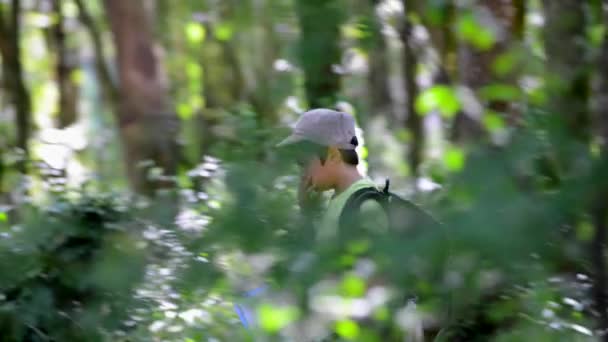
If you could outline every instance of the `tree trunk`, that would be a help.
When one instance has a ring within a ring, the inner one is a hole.
[[[595,231],[591,246],[591,260],[593,268],[594,277],[593,290],[594,309],[598,312],[597,323],[597,328],[603,341],[608,341],[608,295],[606,291],[608,284],[608,278],[606,260],[606,249],[608,210],[608,205],[606,205],[606,198],[608,198],[608,187],[604,181],[604,185],[600,186],[600,190],[596,196],[592,215],[594,222],[594,227]],[[605,168],[608,163],[608,78],[601,72],[597,78],[597,85],[595,109],[594,126],[597,130],[596,133],[600,140],[601,162]],[[598,70],[603,71],[608,70],[608,40],[605,36],[600,53],[598,62],[596,66]],[[604,25],[608,25],[608,12],[605,11],[603,18]],[[598,172],[596,176],[604,178],[605,172]],[[602,1],[608,5],[608,0]]]
[[[120,91],[119,109],[117,115],[124,147],[129,179],[134,190],[139,193],[151,195],[155,190],[173,186],[178,158],[176,137],[179,123],[168,97],[165,77],[162,71],[161,60],[152,33],[151,23],[142,0],[105,0],[105,5],[114,39],[117,53],[116,59],[119,71]],[[151,180],[148,176],[150,165],[162,169],[162,176]]]
[[[369,0],[369,18],[370,34],[369,43],[364,45],[368,54],[368,65],[369,63],[368,79],[371,108],[371,115],[382,115],[386,116],[389,122],[394,122],[397,117],[393,112],[392,103],[392,99],[390,95],[388,73],[389,75],[388,54],[388,47],[382,31],[382,23],[376,12],[376,7],[380,1],[378,0]]]
[[[310,108],[326,107],[333,108],[337,101],[337,97],[340,90],[340,77],[336,72],[334,66],[341,64],[340,33],[340,27],[343,20],[343,15],[337,0],[298,0],[296,6],[301,32],[299,50],[300,62],[305,74],[305,90]]]
[[[563,132],[581,142],[586,142],[589,138],[590,122],[587,105],[589,89],[588,74],[585,66],[589,64],[581,58],[587,55],[585,49],[585,26],[584,3],[577,0],[543,0],[545,19],[545,53],[548,61],[547,80],[551,94],[551,102],[550,109],[563,120]]]
[[[21,9],[21,0],[12,0],[10,10],[9,22],[5,23],[4,14],[0,6],[0,52],[3,62],[3,75],[7,86],[11,93],[12,104],[15,108],[17,129],[17,147],[23,152],[23,158],[18,164],[18,169],[23,173],[27,173],[27,165],[29,158],[29,153],[28,142],[31,132],[31,108],[30,95],[26,87],[23,74],[23,68],[21,62],[20,39],[21,19],[20,21]]]
[[[413,45],[413,27],[410,16],[414,11],[412,2],[403,0],[403,4],[405,11],[405,18],[401,34],[401,38],[403,47],[404,63],[403,65],[404,77],[407,95],[407,113],[406,126],[411,135],[408,151],[408,159],[415,185],[419,175],[419,167],[422,161],[423,155],[424,138],[423,131],[423,119],[415,110],[415,103],[418,93],[418,88],[416,80],[417,58]]]
[[[52,5],[57,21],[52,28],[52,43],[55,47],[57,59],[56,66],[56,79],[59,91],[59,102],[57,120],[58,127],[63,128],[68,126],[75,122],[77,118],[77,99],[78,87],[72,79],[71,75],[75,68],[73,58],[74,57],[69,55],[69,51],[66,44],[66,34],[64,24],[64,18],[62,12],[62,4],[61,0],[53,0]]]
[[[593,285],[592,292],[594,304],[594,309],[598,312],[597,323],[597,329],[601,332],[601,341],[608,341],[608,297],[606,291],[608,285],[608,281],[606,259],[606,242],[608,225],[606,224],[608,219],[608,206],[605,199],[608,193],[605,189],[598,194],[592,213],[594,226],[594,234],[591,246],[591,260],[593,267]],[[608,159],[608,154],[603,156]]]
[[[523,34],[523,2],[519,0],[496,1],[492,0],[480,0],[474,10],[474,14],[477,19],[485,18],[490,21],[495,28],[494,33],[497,42],[489,50],[481,51],[469,43],[461,41],[458,51],[458,62],[459,78],[464,85],[475,91],[494,82],[507,83],[516,86],[516,78],[510,75],[500,79],[495,76],[492,67],[496,57],[508,51],[512,44]],[[480,117],[484,113],[472,113],[462,112],[457,116],[452,134],[455,141],[459,142],[476,141],[483,136],[484,132],[480,122]],[[504,115],[507,122],[515,122],[516,115],[510,103],[505,101],[492,100],[485,104],[488,109]]]

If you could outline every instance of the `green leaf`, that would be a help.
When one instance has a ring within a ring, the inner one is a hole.
[[[263,329],[268,332],[273,333],[277,332],[295,320],[296,320],[299,315],[299,311],[294,307],[275,307],[267,304],[263,304],[258,310],[258,314],[260,319],[260,324]]]
[[[387,321],[390,317],[390,313],[387,307],[381,307],[374,311],[373,316],[375,320],[380,321]]]
[[[198,63],[192,62],[188,62],[186,65],[186,74],[189,78],[193,79],[197,79],[201,77],[202,75],[202,68]]]
[[[197,110],[202,108],[204,103],[202,96],[196,94],[190,97],[190,106],[192,109],[193,110]]]
[[[416,112],[420,115],[425,115],[434,110],[439,110],[442,116],[449,118],[454,117],[461,107],[460,102],[453,88],[445,85],[438,85],[425,90],[420,94],[416,100],[415,106]]]
[[[347,275],[343,280],[341,286],[342,293],[346,296],[351,297],[360,297],[364,295],[366,290],[366,285],[365,281],[361,278],[354,275]]]
[[[190,22],[186,24],[185,29],[186,36],[189,42],[193,44],[198,44],[203,42],[205,38],[206,34],[205,28],[201,25],[198,23],[194,22]]]
[[[587,242],[591,241],[593,237],[593,233],[594,229],[591,223],[587,221],[582,221],[584,222],[579,223],[576,228],[576,236],[579,241],[583,242]]]
[[[465,157],[464,152],[459,148],[455,147],[451,147],[445,152],[444,159],[444,163],[448,170],[455,172],[459,171],[463,169],[465,164]]]
[[[75,70],[70,73],[70,77],[71,81],[78,85],[80,85],[83,83],[84,79],[84,72],[80,69],[76,69],[78,70]]]
[[[179,117],[183,120],[187,120],[189,119],[193,116],[193,112],[194,112],[191,106],[186,103],[179,103],[177,107],[177,113]]]
[[[487,101],[494,100],[513,101],[518,100],[521,96],[521,92],[519,88],[515,86],[506,84],[492,84],[483,87],[479,89],[479,94],[482,99]]]
[[[482,120],[485,127],[488,131],[493,132],[499,131],[505,127],[505,124],[503,118],[498,113],[490,111],[489,111],[484,114],[484,115]]]
[[[511,52],[507,52],[500,55],[494,60],[492,67],[494,73],[498,76],[504,76],[508,74],[513,71],[517,62],[517,55]]]
[[[597,47],[601,46],[602,43],[605,35],[606,30],[604,26],[605,25],[599,24],[601,25],[595,25],[588,28],[588,30],[587,34],[592,45]]]
[[[234,30],[232,25],[228,23],[222,23],[218,25],[217,25],[215,29],[215,36],[218,40],[223,41],[229,41],[232,37],[234,33]]]
[[[369,250],[370,246],[370,241],[367,239],[359,239],[361,240],[356,240],[349,243],[348,246],[348,251],[353,254],[358,255],[363,253]]]
[[[0,222],[6,222],[8,221],[8,217],[6,213],[4,212],[0,212]]]
[[[342,32],[344,36],[344,37],[356,40],[364,39],[370,35],[369,31],[366,26],[362,25],[358,25],[356,24],[354,25],[345,25],[343,28]]]
[[[596,159],[600,158],[601,154],[602,146],[602,144],[599,138],[595,138],[591,140],[589,148],[590,150],[591,156]]]
[[[335,329],[336,333],[343,338],[349,340],[353,340],[358,337],[360,333],[360,329],[357,323],[351,320],[345,320],[337,321]]]
[[[363,160],[367,159],[367,158],[369,154],[369,152],[367,148],[368,147],[362,146],[360,152],[360,158]]]
[[[483,51],[490,49],[497,42],[493,32],[489,29],[479,24],[478,22],[472,14],[465,14],[460,17],[457,24],[457,31],[460,38],[468,42],[476,48]]]

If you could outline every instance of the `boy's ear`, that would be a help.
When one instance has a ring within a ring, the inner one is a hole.
[[[342,161],[342,157],[338,149],[338,148],[331,146],[327,148],[329,149],[328,150],[327,159],[334,162],[340,162]]]

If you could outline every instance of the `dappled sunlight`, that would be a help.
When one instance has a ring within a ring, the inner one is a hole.
[[[566,1],[245,0],[155,1],[133,0],[0,0],[0,341],[367,341],[588,341],[605,338],[608,331],[608,271],[606,264],[608,137],[608,21],[602,2]],[[290,145],[276,145],[291,134]]]

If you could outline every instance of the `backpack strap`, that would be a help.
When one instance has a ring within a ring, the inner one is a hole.
[[[369,200],[373,200],[379,203],[385,209],[390,195],[388,192],[388,186],[386,186],[384,190],[380,191],[373,187],[365,188],[358,190],[349,197],[339,217],[339,228],[342,229],[355,223],[351,220],[356,220],[356,215],[359,211],[362,204]]]

